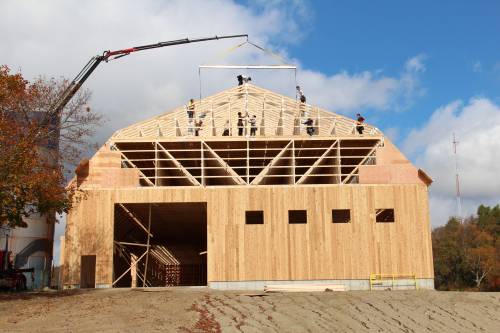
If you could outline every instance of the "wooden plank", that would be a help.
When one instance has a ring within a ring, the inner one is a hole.
[[[125,212],[139,227],[145,231],[148,236],[153,237],[153,236],[148,230],[134,214],[129,210],[121,203],[118,203],[118,206],[122,208]]]

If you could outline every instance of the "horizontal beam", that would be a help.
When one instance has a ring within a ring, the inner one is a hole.
[[[291,69],[296,70],[297,66],[287,65],[200,65],[199,67],[200,69],[205,68],[210,68],[229,69]]]
[[[149,245],[140,243],[133,243],[127,242],[115,241],[116,244],[124,245],[135,246],[147,247],[151,245]]]

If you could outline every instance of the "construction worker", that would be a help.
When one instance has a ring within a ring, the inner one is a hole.
[[[244,117],[241,112],[238,112],[237,129],[238,127],[238,136],[243,136],[243,132],[244,126],[243,119],[247,117],[247,113]]]
[[[299,97],[300,102],[305,104],[306,102],[306,98],[301,88],[297,84],[296,88],[297,92],[297,96]]]
[[[312,118],[308,118],[303,124],[307,126],[306,129],[308,135],[310,136],[314,135],[315,131],[313,124],[313,122]]]
[[[193,119],[195,115],[195,108],[194,99],[190,99],[189,104],[187,106],[187,114],[189,119]]]
[[[256,122],[256,115],[253,115],[250,119],[249,121],[251,126],[250,131],[250,136],[255,136],[256,134],[257,129]]]
[[[230,132],[229,127],[229,120],[226,120],[226,121],[222,135],[223,136],[229,136]]]
[[[361,135],[363,134],[364,128],[363,124],[365,119],[358,113],[357,115],[356,113],[357,118],[356,127],[357,132]]]
[[[249,83],[247,82],[251,81],[251,77],[245,76],[240,74],[240,75],[237,76],[238,84],[238,86],[242,86],[245,83]]]
[[[204,121],[200,120],[196,122],[195,123],[195,136],[199,136],[199,131],[200,131],[203,124],[203,122]]]

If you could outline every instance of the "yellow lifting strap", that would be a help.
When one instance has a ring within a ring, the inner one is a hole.
[[[247,44],[252,46],[262,51],[279,60],[281,64],[286,64],[286,61],[280,55],[262,47],[252,42],[251,42],[247,39],[248,40],[244,42],[231,47],[224,51],[216,55],[213,60],[218,60],[223,59],[229,54],[233,52],[237,49]]]

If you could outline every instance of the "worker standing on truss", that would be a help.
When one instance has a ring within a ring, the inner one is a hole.
[[[238,86],[242,86],[245,83],[249,83],[247,82],[251,81],[251,77],[242,75],[241,74],[237,76],[238,84]]]
[[[223,131],[222,136],[229,136],[230,132],[230,125],[229,120],[226,120],[226,121]]]
[[[303,124],[307,126],[306,130],[308,135],[310,136],[314,135],[315,131],[313,124],[313,120],[312,118],[308,118]]]
[[[296,88],[296,92],[297,96],[300,101],[299,109],[300,111],[300,117],[306,117],[308,116],[306,112],[306,104],[305,106],[306,100],[306,96],[305,96],[303,91],[299,85],[297,85]]]
[[[248,117],[248,115],[247,113],[243,116],[241,112],[238,112],[237,129],[238,127],[238,136],[243,136],[244,124],[243,119]]]
[[[357,132],[361,135],[363,134],[364,128],[364,117],[360,116],[362,115],[358,113],[357,115],[356,113],[357,118],[356,127]]]
[[[187,106],[187,114],[189,119],[193,119],[195,114],[195,108],[194,99],[190,99],[189,104]]]
[[[255,136],[256,134],[257,129],[256,122],[256,115],[253,115],[249,120],[251,126],[250,131],[250,136]]]
[[[201,119],[195,122],[195,136],[199,136],[199,131],[202,130],[203,121]]]
[[[306,102],[306,98],[300,86],[296,85],[298,86],[296,86],[297,94],[301,103],[305,104]]]
[[[195,116],[195,108],[194,99],[190,99],[190,100],[187,106],[186,107],[188,119],[188,134],[192,135],[193,133],[193,124]]]

